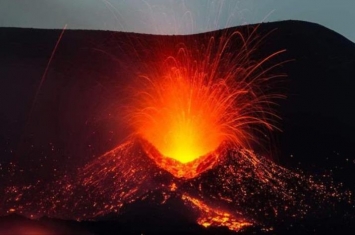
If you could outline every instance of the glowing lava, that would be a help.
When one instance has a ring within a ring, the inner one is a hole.
[[[216,226],[220,226],[222,225],[227,227],[231,230],[236,231],[238,231],[245,227],[253,225],[252,224],[252,223],[248,221],[241,216],[238,217],[227,212],[221,210],[217,210],[210,207],[201,201],[188,195],[183,194],[182,199],[186,202],[190,202],[193,206],[194,207],[198,208],[200,212],[200,216],[197,221],[197,223],[205,227]]]
[[[139,88],[133,91],[136,95],[133,106],[128,116],[138,136],[148,142],[146,152],[152,152],[151,149],[155,148],[154,154],[148,154],[161,167],[178,177],[192,178],[207,169],[211,168],[218,158],[217,148],[223,143],[227,142],[239,147],[250,147],[251,142],[255,141],[254,131],[261,127],[270,130],[274,128],[270,121],[273,112],[269,110],[272,104],[271,100],[278,95],[262,93],[261,84],[271,78],[264,76],[264,71],[259,72],[259,67],[270,58],[282,51],[276,53],[258,63],[249,61],[246,47],[248,43],[239,32],[235,32],[224,35],[217,41],[212,36],[208,41],[208,45],[189,45],[181,44],[176,53],[168,56],[160,63],[152,65],[158,67],[149,74],[139,76]],[[225,51],[237,40],[242,46],[236,56]]]
[[[145,120],[136,120],[141,123],[138,128],[142,136],[152,144],[164,155],[183,163],[187,163],[207,154],[216,149],[222,141],[226,139],[226,131],[220,124],[220,115],[217,109],[226,109],[220,102],[222,94],[217,94],[228,91],[222,87],[212,87],[202,84],[203,79],[197,78],[187,79],[185,74],[181,74],[181,71],[173,68],[173,72],[160,81],[157,88],[154,83],[152,85],[154,89],[148,91],[147,96],[145,100],[147,109],[144,110],[142,116],[146,116]]]

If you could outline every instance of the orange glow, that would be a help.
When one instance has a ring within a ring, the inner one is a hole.
[[[193,178],[208,169],[211,169],[217,162],[219,154],[217,150],[211,153],[204,156],[199,157],[192,161],[187,163],[182,163],[179,161],[172,158],[166,157],[161,154],[154,146],[143,140],[140,141],[145,151],[149,157],[153,159],[158,166],[166,170],[172,174],[176,177]]]
[[[270,130],[273,126],[267,116],[273,116],[272,112],[266,110],[272,103],[270,94],[265,94],[260,90],[261,83],[270,79],[264,75],[265,71],[258,71],[263,63],[280,52],[274,54],[259,62],[249,62],[246,46],[246,41],[239,32],[234,32],[229,35],[224,35],[216,42],[213,36],[209,39],[207,45],[194,45],[190,47],[181,43],[176,53],[166,57],[159,63],[152,63],[153,70],[148,74],[140,75],[134,92],[135,98],[133,106],[129,112],[129,122],[133,125],[136,135],[148,142],[146,152],[155,152],[148,155],[162,167],[177,177],[193,178],[204,170],[211,168],[218,158],[217,148],[224,142],[231,143],[239,147],[249,147],[251,142],[256,140],[250,127],[256,124]],[[240,53],[236,56],[225,51],[236,37],[242,42]],[[211,164],[206,165],[206,160]],[[201,169],[200,164],[205,164]]]
[[[0,234],[3,235],[10,235],[14,234],[19,235],[53,235],[62,234],[58,232],[54,232],[54,230],[34,222],[33,224],[30,222],[26,221],[22,221],[22,223],[20,222],[10,222],[5,225],[0,225]]]
[[[188,79],[182,76],[180,71],[177,70],[160,81],[157,87],[150,91],[155,97],[151,100],[145,100],[147,107],[152,107],[153,109],[145,114],[150,116],[140,123],[139,130],[141,136],[155,146],[163,156],[169,157],[182,163],[188,163],[215,150],[227,137],[220,123],[220,116],[219,112],[223,112],[220,102],[222,98],[220,93],[224,92],[223,86],[217,87],[212,87],[202,84],[203,79]]]

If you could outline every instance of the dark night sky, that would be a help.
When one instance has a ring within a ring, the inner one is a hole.
[[[190,1],[184,0],[57,0],[33,0],[29,1],[17,0],[1,0],[0,5],[0,26],[46,28],[63,28],[66,23],[70,29],[103,29],[136,32],[164,34],[187,34],[212,30],[225,27],[254,23],[292,19],[308,21],[318,23],[338,32],[355,42],[355,27],[349,27],[355,20],[355,1],[351,0],[236,0],[216,0],[202,1],[194,0]]]

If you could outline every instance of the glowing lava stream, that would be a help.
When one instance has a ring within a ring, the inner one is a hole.
[[[147,75],[140,75],[137,82],[139,86],[132,91],[135,95],[134,101],[128,112],[129,124],[133,126],[137,136],[145,141],[144,145],[147,153],[161,167],[177,177],[192,178],[204,171],[213,167],[219,156],[217,149],[224,143],[228,143],[240,148],[250,148],[252,142],[258,142],[254,132],[275,129],[273,123],[276,116],[271,109],[274,104],[273,100],[282,96],[268,91],[270,80],[278,76],[269,77],[265,74],[276,65],[265,70],[261,69],[262,65],[271,58],[284,51],[277,52],[258,62],[250,61],[248,43],[239,32],[233,32],[222,36],[217,40],[212,36],[208,41],[208,45],[195,45],[191,48],[181,43],[175,55],[168,56],[159,64],[154,64],[155,70]],[[242,45],[238,52],[234,54],[227,51],[236,40]]]
[[[216,226],[225,226],[234,231],[238,231],[245,227],[253,225],[252,223],[242,218],[242,216],[236,217],[236,216],[221,210],[216,210],[211,208],[201,201],[195,198],[188,196],[190,195],[183,194],[182,197],[183,200],[190,203],[195,207],[199,209],[200,213],[200,217],[198,218],[197,223],[205,227]]]

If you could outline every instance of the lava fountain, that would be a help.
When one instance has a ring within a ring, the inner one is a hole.
[[[253,48],[248,48],[252,40],[253,34],[248,38],[244,38],[240,32],[225,33],[217,39],[213,36],[209,39],[207,45],[193,44],[189,46],[183,43],[179,43],[175,54],[169,55],[160,63],[152,65],[156,68],[151,70],[149,74],[141,74],[138,80],[139,86],[133,89],[134,100],[128,112],[128,120],[133,127],[136,135],[143,139],[143,145],[150,157],[161,167],[177,177],[192,178],[214,165],[219,157],[218,148],[223,143],[231,144],[239,148],[250,148],[251,144],[259,141],[255,136],[256,131],[275,129],[274,120],[277,116],[273,112],[274,99],[284,97],[275,93],[268,93],[269,80],[276,77],[265,76],[267,71],[261,69],[264,63],[284,51],[279,51],[258,62],[250,61],[249,54]],[[236,48],[236,42],[242,45],[236,53],[230,53],[230,47]]]

